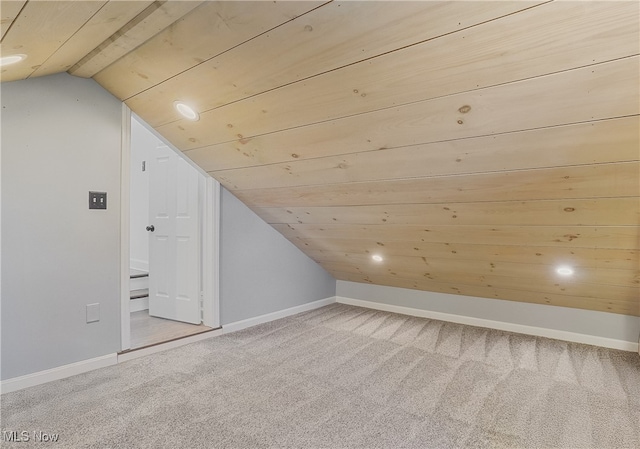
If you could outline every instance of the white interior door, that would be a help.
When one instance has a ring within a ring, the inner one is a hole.
[[[160,144],[151,156],[149,162],[149,188],[150,192],[149,213],[150,218],[149,225],[154,227],[150,232],[149,251],[149,314],[153,316],[196,324],[201,323],[201,311],[199,298],[200,286],[199,203],[198,172],[166,145]]]

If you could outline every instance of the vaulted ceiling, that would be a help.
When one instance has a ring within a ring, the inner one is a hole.
[[[640,5],[639,1],[373,2],[7,1],[1,1],[2,56],[20,53],[28,56],[23,62],[2,68],[2,82],[67,71],[73,75],[95,79],[281,233],[338,279],[432,291],[640,315],[640,140]],[[179,99],[200,113],[199,121],[185,120],[173,107]],[[563,277],[555,270],[566,264],[575,274]]]

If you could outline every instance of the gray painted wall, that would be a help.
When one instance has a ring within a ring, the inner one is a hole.
[[[304,304],[312,301],[335,296],[336,283],[333,277],[254,213],[227,190],[222,189],[221,211],[220,260],[220,299],[221,321],[223,325]]]
[[[602,337],[637,343],[640,332],[640,318],[632,316],[569,308],[484,298],[472,297],[422,291],[342,281],[337,281],[337,296],[431,311],[517,324],[558,330]]]
[[[121,103],[93,81],[60,74],[46,77],[1,84],[2,209],[1,236],[2,240],[1,335],[2,364],[0,378],[6,379],[116,352],[119,348],[119,254],[121,119]],[[88,210],[88,190],[108,192],[108,210]],[[101,321],[86,324],[85,305],[100,302]]]

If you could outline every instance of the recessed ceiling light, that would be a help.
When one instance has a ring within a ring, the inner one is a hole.
[[[193,108],[186,104],[177,100],[174,104],[175,109],[185,118],[192,121],[196,121],[199,120],[199,115]]]
[[[571,267],[565,266],[561,266],[556,269],[556,272],[560,275],[565,276],[569,276],[573,274],[575,272],[574,271]]]
[[[26,58],[26,55],[20,54],[15,54],[17,55],[12,55],[8,56],[0,57],[0,66],[2,67],[20,62]]]
[[[381,262],[383,261],[383,257],[379,255],[372,255],[372,260],[376,262]]]

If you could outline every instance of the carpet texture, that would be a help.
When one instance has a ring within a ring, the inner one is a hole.
[[[127,448],[420,448],[640,448],[640,357],[636,354],[377,311],[338,304],[81,375],[1,396],[2,431],[58,433],[58,443],[2,442],[2,447]]]

